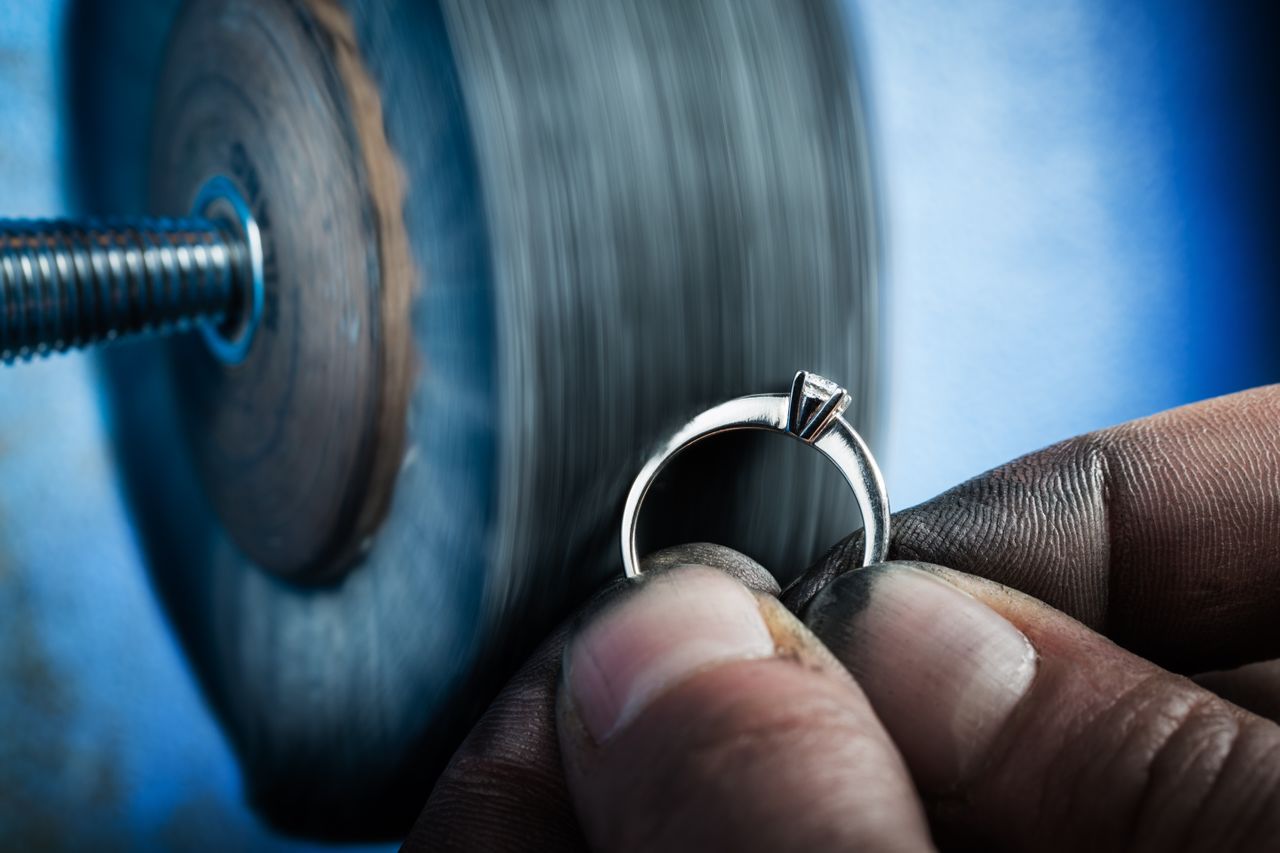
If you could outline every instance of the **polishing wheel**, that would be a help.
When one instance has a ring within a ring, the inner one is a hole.
[[[616,530],[624,492],[650,449],[694,412],[737,394],[784,390],[801,367],[841,380],[854,396],[845,417],[864,432],[873,414],[877,240],[865,125],[848,25],[837,0],[189,0],[174,18],[153,84],[149,154],[135,156],[147,174],[149,212],[182,215],[211,178],[229,179],[261,227],[265,296],[260,325],[242,362],[218,361],[197,337],[175,337],[104,351],[102,364],[124,476],[154,581],[204,688],[240,755],[252,799],[271,820],[295,831],[332,836],[394,835],[407,827],[466,728],[539,637],[619,567]],[[689,454],[654,493],[645,528],[651,546],[693,537],[734,545],[781,572],[794,571],[857,518],[841,484],[774,446],[726,439]],[[103,99],[126,98],[146,27],[83,58],[79,83]],[[124,175],[127,127],[82,118]],[[127,207],[133,187],[94,187],[95,204]]]

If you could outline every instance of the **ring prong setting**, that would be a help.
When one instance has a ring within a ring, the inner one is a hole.
[[[822,436],[837,418],[848,408],[852,399],[845,389],[836,383],[817,374],[800,371],[794,377],[789,399],[787,432],[808,443],[812,443]]]

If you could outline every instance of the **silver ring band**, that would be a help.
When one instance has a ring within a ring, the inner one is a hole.
[[[664,468],[683,450],[711,436],[735,430],[777,431],[815,447],[838,467],[854,494],[862,515],[864,532],[863,566],[886,560],[890,527],[889,505],[882,475],[864,441],[841,415],[852,399],[843,388],[822,377],[802,371],[796,374],[790,394],[752,395],[731,400],[701,413],[675,434],[643,467],[629,491],[622,516],[622,557],[626,575],[633,578],[641,574],[636,542],[639,511],[647,492]]]

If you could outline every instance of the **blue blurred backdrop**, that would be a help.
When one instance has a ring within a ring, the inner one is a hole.
[[[887,238],[885,404],[878,448],[895,506],[912,504],[1004,460],[1067,436],[1212,395],[1278,380],[1276,205],[1276,27],[1263,4],[1076,0],[1034,5],[988,0],[865,0],[852,9],[868,78]],[[31,848],[302,849],[266,829],[244,808],[235,760],[205,706],[148,585],[114,472],[89,359],[71,356],[0,373],[0,776],[0,839]],[[0,214],[55,216],[75,209],[65,93],[67,0],[0,0]]]

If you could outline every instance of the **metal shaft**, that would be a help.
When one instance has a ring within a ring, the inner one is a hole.
[[[198,218],[178,219],[140,218],[108,220],[0,220],[0,363],[42,356],[132,335],[184,329],[201,320],[217,324],[234,315],[248,288],[251,274],[247,248],[240,237],[215,221]]]

